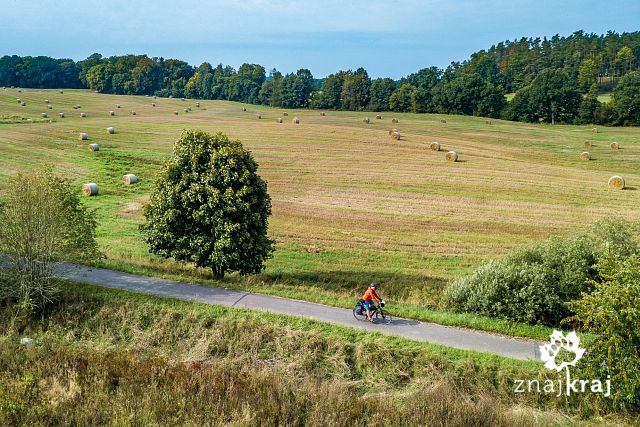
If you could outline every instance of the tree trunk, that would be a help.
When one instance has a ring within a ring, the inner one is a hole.
[[[225,274],[225,269],[221,267],[212,267],[212,270],[214,279],[219,280],[223,279],[223,278]]]

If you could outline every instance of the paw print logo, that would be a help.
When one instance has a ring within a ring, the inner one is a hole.
[[[564,368],[568,368],[568,366],[575,366],[577,361],[581,359],[586,349],[579,347],[580,340],[575,332],[569,332],[566,336],[560,331],[554,330],[550,338],[551,338],[550,343],[540,346],[541,358],[545,363],[546,368],[560,372]],[[574,354],[574,359],[568,362],[564,361],[558,365],[555,360],[561,349],[563,349]]]

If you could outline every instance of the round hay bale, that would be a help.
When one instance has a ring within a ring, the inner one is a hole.
[[[24,107],[25,105],[26,107],[26,102],[23,101],[23,103],[22,101],[20,105]]]
[[[45,112],[44,112],[42,113],[41,114],[42,118],[47,118],[48,116],[49,115]]]
[[[288,112],[283,112],[283,116],[287,117],[288,116]]]
[[[587,161],[591,159],[590,153],[585,151],[586,152],[582,152],[580,156],[581,160]]]
[[[397,118],[393,118],[392,121],[392,123],[399,123],[399,120]]]
[[[65,117],[65,113],[64,112],[60,112],[59,115],[62,119],[63,118]]]
[[[398,131],[394,131],[396,132],[392,132],[391,135],[392,139],[396,140],[400,140],[401,136],[400,132]]]
[[[21,98],[16,98],[17,103],[21,103],[22,102]]]
[[[18,89],[18,92],[21,93],[22,91],[22,89]]]
[[[246,107],[243,107],[242,111],[245,112],[247,111]]]
[[[185,98],[181,98],[181,101],[185,101]]]
[[[623,177],[619,176],[612,176],[608,181],[609,188],[610,187],[614,189],[620,190],[625,188],[625,181]]]
[[[61,90],[60,91],[59,93],[62,94],[65,92]]]
[[[100,145],[96,143],[91,143],[93,144],[89,144],[89,147],[88,145],[90,151],[99,151]]]
[[[599,133],[598,129],[597,128],[593,128],[592,131],[592,133]]]
[[[493,124],[492,123],[490,120],[486,120],[485,123],[489,125]]]
[[[381,118],[382,120],[382,116],[380,115],[376,115],[376,117],[375,115],[376,119],[380,120]]]
[[[186,113],[190,112],[189,111],[188,108],[184,108],[183,112],[184,111]]]
[[[591,147],[593,146],[593,142],[591,141],[585,141],[584,143],[584,147]]]
[[[116,104],[116,108],[121,108],[121,105],[120,104]]]
[[[157,95],[156,97],[154,94],[153,99],[157,99]]]
[[[137,183],[138,182],[138,178],[133,174],[126,174],[123,176],[123,180],[126,185],[132,185]]]
[[[200,108],[200,102],[196,102],[196,104],[195,104],[197,108]]]
[[[326,113],[325,112],[321,112],[320,115],[322,116],[326,116]]]
[[[256,114],[256,118],[259,119],[263,118],[262,117],[262,115],[260,114]]]
[[[295,124],[300,124],[300,120],[299,117],[295,117],[292,122]]]
[[[49,104],[50,101],[47,99],[44,100],[45,104]]]
[[[363,123],[368,124],[370,123],[370,119],[369,117],[365,117],[362,121]]]
[[[113,111],[111,111],[109,112],[110,116],[115,116],[115,112]]]
[[[152,103],[152,107],[156,107],[156,103]]]
[[[81,134],[80,132],[80,139],[83,140],[87,140],[88,138],[88,136],[86,132],[82,132]]]
[[[47,107],[48,109],[52,109],[52,105],[48,105]]]
[[[178,111],[174,111],[174,115],[179,115],[179,112]]]
[[[115,134],[115,129],[112,127],[108,127],[107,130],[108,134]]]
[[[398,130],[394,128],[388,131],[388,133],[390,137],[393,133],[398,131]]]
[[[441,119],[440,122],[443,123],[447,123],[447,120],[445,119]]]
[[[131,114],[135,116],[136,115],[138,114],[134,111],[131,111]]]
[[[277,123],[283,123],[283,119],[282,118],[278,118],[277,121]]]
[[[98,195],[99,191],[98,185],[95,183],[88,183],[83,185],[82,190],[84,195],[87,196],[94,196]]]
[[[434,151],[440,151],[441,147],[440,143],[435,141],[431,143],[430,144],[430,149]]]
[[[446,155],[446,159],[447,161],[456,162],[458,159],[458,153],[454,151],[448,151]]]
[[[80,112],[80,117],[82,118],[86,118],[86,113],[82,112],[81,114]]]
[[[613,142],[610,144],[610,148],[613,149],[619,149],[620,145],[618,142]]]

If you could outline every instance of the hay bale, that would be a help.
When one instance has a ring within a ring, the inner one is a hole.
[[[247,111],[246,107],[243,107],[242,111],[245,112]]]
[[[388,131],[389,136],[393,135],[391,134],[393,133],[398,131],[398,130],[394,128]]]
[[[134,116],[138,114],[134,111],[131,111],[131,114]]]
[[[587,161],[591,159],[590,153],[585,151],[586,152],[582,152],[580,156],[581,160]]]
[[[623,177],[619,176],[612,176],[608,181],[609,188],[610,187],[614,189],[620,190],[625,188],[625,181]]]
[[[592,147],[593,143],[592,141],[585,141],[584,143],[584,147]]]
[[[441,119],[440,122],[443,123],[447,123],[447,120],[445,119]]]
[[[392,121],[392,123],[399,123],[399,120],[397,118],[393,118]]]
[[[48,105],[47,107],[48,109],[52,109],[52,105]]]
[[[365,117],[362,121],[363,123],[368,124],[370,123],[370,119],[369,117]]]
[[[382,116],[380,115],[376,115],[376,117],[375,115],[376,119],[380,120],[381,118],[382,120]]]
[[[156,97],[154,94],[153,99],[157,99],[157,95]]]
[[[44,112],[42,113],[41,114],[42,118],[47,118],[48,116],[49,115],[45,112]]]
[[[21,98],[16,98],[17,103],[21,103],[22,102]]]
[[[109,112],[110,116],[115,116],[115,112],[113,111],[111,111]]]
[[[189,109],[188,108],[184,108],[183,112],[184,111],[186,113],[190,112],[189,111]]]
[[[321,112],[320,115],[322,116],[326,116],[326,113],[325,112]]]
[[[493,124],[492,123],[490,120],[486,120],[485,123],[489,125]]]
[[[83,185],[82,190],[84,195],[87,196],[94,196],[98,195],[99,191],[98,185],[95,183],[88,183]]]
[[[262,115],[260,114],[256,114],[256,118],[259,119],[263,118],[262,117]]]
[[[107,130],[108,134],[115,134],[115,129],[112,127],[108,127]]]
[[[89,144],[89,147],[88,145],[90,151],[99,151],[100,145],[96,143],[91,143],[93,144]]]
[[[277,123],[283,123],[283,119],[282,118],[278,118],[277,121]]]
[[[620,145],[618,142],[613,142],[610,144],[610,148],[613,149],[619,149]]]
[[[20,89],[18,89],[18,92],[20,93],[23,91]]]
[[[47,99],[44,100],[45,104],[49,104],[50,101]]]
[[[174,111],[174,115],[179,115],[179,112],[178,111]]]
[[[391,134],[391,138],[395,140],[400,140],[401,136],[400,132],[396,130],[397,131],[392,132]]]
[[[430,149],[434,151],[440,151],[441,147],[440,143],[435,141],[431,143],[430,144]]]
[[[86,132],[82,132],[81,134],[80,132],[80,139],[83,140],[87,140],[88,138],[88,136]]]
[[[300,120],[299,117],[295,117],[292,122],[295,124],[300,124]]]
[[[20,105],[24,107],[25,105],[26,107],[26,102],[23,101],[23,103],[22,101]]]
[[[593,128],[592,131],[592,133],[599,133],[598,129],[597,128]]]
[[[288,112],[283,112],[283,116],[287,117],[288,116]]]
[[[65,92],[61,90],[60,89],[59,93],[62,94]]]
[[[59,114],[60,118],[64,118],[65,117],[65,113],[64,112],[60,112]]]
[[[123,176],[123,180],[126,185],[132,185],[137,183],[138,182],[138,178],[133,174],[126,174]]]
[[[80,117],[82,118],[86,118],[86,113],[82,112],[81,114],[80,112]]]
[[[121,105],[120,104],[116,104],[116,108],[121,108]]]
[[[458,153],[454,151],[448,151],[446,155],[446,159],[447,161],[456,162],[458,159]]]
[[[196,102],[196,104],[195,104],[197,108],[200,108],[200,102]]]
[[[156,107],[156,103],[152,103],[152,107]]]

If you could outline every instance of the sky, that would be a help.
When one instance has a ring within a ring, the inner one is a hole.
[[[372,77],[391,77],[396,79],[429,66],[445,67],[453,61],[464,61],[471,53],[508,39],[565,35],[581,29],[588,33],[627,32],[640,30],[640,0],[601,1],[555,0],[524,1],[520,0],[453,1],[447,0],[325,0],[321,1],[287,0],[170,0],[137,1],[107,0],[0,0],[0,55],[42,55],[80,60],[95,52],[105,55],[146,54],[152,57],[177,58],[198,66],[205,61],[214,64],[222,63],[236,68],[244,62],[261,64],[268,70],[275,68],[285,73],[307,67],[318,79],[336,71],[364,67]]]

